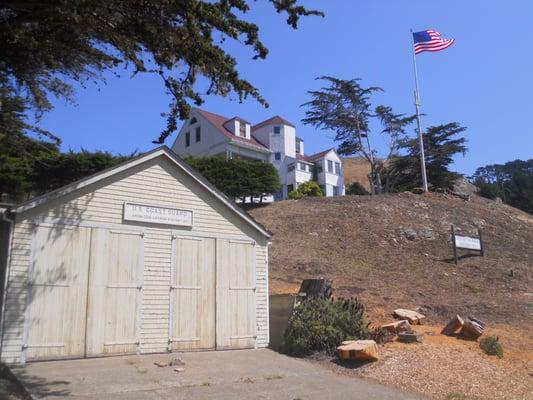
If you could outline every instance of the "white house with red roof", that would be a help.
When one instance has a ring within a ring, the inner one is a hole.
[[[296,129],[294,125],[280,116],[276,116],[254,125],[242,118],[238,117],[228,118],[194,107],[188,120],[183,124],[171,149],[181,157],[194,156],[225,155],[230,158],[235,157],[257,160],[273,164],[278,171],[280,177],[281,191],[273,196],[278,200],[287,198],[288,193],[295,189],[302,183],[315,179],[323,189],[327,196],[337,196],[345,194],[342,161],[334,149],[330,149],[311,155],[304,154],[304,140],[296,136]]]

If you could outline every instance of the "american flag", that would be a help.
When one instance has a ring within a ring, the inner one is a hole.
[[[430,29],[423,31],[413,33],[415,55],[426,51],[435,52],[443,50],[449,47],[454,43],[455,39],[443,39],[440,33],[435,30]]]

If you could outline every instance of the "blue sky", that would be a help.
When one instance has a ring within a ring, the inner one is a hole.
[[[422,111],[425,115],[422,121],[423,127],[455,121],[467,127],[468,153],[455,159],[454,170],[470,175],[478,166],[533,157],[533,53],[531,45],[533,41],[533,0],[517,0],[510,2],[471,0],[426,1],[412,0],[330,0],[326,1],[303,1],[304,5],[324,11],[327,17],[309,17],[302,19],[298,30],[293,30],[285,24],[285,18],[275,13],[266,1],[251,2],[253,9],[246,17],[260,26],[261,38],[271,52],[266,60],[252,60],[252,51],[239,43],[229,43],[228,48],[237,58],[242,76],[256,85],[271,105],[267,110],[252,99],[240,104],[235,96],[228,98],[208,97],[202,108],[229,117],[239,115],[255,124],[277,113],[295,124],[298,135],[306,140],[306,154],[335,146],[330,132],[318,131],[301,123],[305,110],[299,106],[310,99],[306,91],[319,88],[318,76],[329,75],[345,79],[361,78],[363,85],[381,86],[386,91],[374,97],[376,104],[391,105],[396,112],[414,114],[413,97],[414,88],[410,30],[438,29],[445,37],[457,39],[453,47],[440,53],[424,53],[418,56]],[[151,149],[165,122],[160,113],[166,111],[170,99],[166,94],[159,78],[145,75],[131,78],[127,71],[120,71],[122,78],[106,75],[106,84],[78,90],[75,106],[55,100],[55,109],[44,116],[40,124],[62,137],[64,149],[100,149],[123,154]],[[381,148],[383,143],[378,134],[377,147]],[[170,146],[174,140],[172,136],[165,143]]]

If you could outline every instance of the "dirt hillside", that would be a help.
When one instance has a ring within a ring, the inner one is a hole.
[[[357,157],[347,157],[342,159],[344,172],[344,181],[346,186],[355,181],[359,182],[361,184],[368,190],[370,190],[370,184],[369,186],[368,176],[370,172],[370,167],[368,163],[365,159]]]
[[[303,278],[322,277],[332,279],[336,296],[355,296],[363,301],[373,325],[391,321],[391,312],[396,308],[418,309],[427,316],[427,340],[421,345],[392,344],[383,350],[384,360],[354,372],[378,381],[416,391],[440,399],[465,399],[484,398],[505,399],[532,398],[533,386],[533,217],[516,209],[474,195],[469,202],[450,195],[401,193],[393,195],[339,197],[280,202],[252,210],[251,214],[274,233],[269,253],[271,293],[295,292]],[[488,357],[474,344],[441,336],[432,339],[446,321],[457,313],[474,316],[487,322],[487,334],[499,336],[507,352],[503,360]],[[453,261],[450,232],[451,224],[464,233],[475,233],[478,227],[482,229],[486,254],[482,257],[462,257],[457,267]]]
[[[303,278],[320,276],[332,279],[338,295],[361,297],[371,308],[409,306],[423,306],[434,317],[442,320],[457,312],[475,314],[490,321],[521,323],[533,321],[533,217],[513,208],[475,196],[470,202],[451,196],[431,193],[424,196],[405,193],[395,195],[367,196],[352,196],[279,202],[252,211],[252,215],[274,233],[270,254],[271,291],[282,292],[295,288]],[[485,257],[464,257],[455,267],[451,247],[450,228],[452,224],[465,233],[475,233],[477,226],[482,229],[486,253]]]

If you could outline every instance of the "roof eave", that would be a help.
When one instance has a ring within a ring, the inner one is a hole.
[[[229,138],[230,143],[239,146],[237,147],[241,147],[254,150],[254,151],[258,151],[266,154],[270,154],[273,152],[272,151],[266,148],[264,148],[254,144],[241,141]]]
[[[271,238],[273,234],[256,221],[250,215],[240,208],[237,204],[222,193],[172,151],[165,146],[160,146],[133,159],[87,177],[73,183],[27,201],[7,210],[9,213],[18,214],[39,206],[97,182],[115,174],[128,169],[162,155],[166,156],[202,186],[210,192],[233,211],[246,222],[251,225],[266,238]]]

